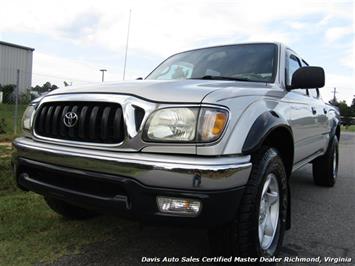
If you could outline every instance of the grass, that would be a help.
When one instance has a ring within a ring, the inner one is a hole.
[[[0,143],[0,253],[0,265],[31,265],[39,263],[49,263],[64,255],[68,255],[78,253],[83,246],[95,242],[111,239],[114,231],[120,230],[121,226],[128,222],[112,217],[102,216],[86,221],[72,221],[64,219],[49,209],[41,196],[31,192],[23,192],[16,187],[11,171],[10,157],[12,152],[10,144]]]
[[[355,132],[355,125],[350,125],[352,126],[344,127],[346,126],[341,126],[341,131],[348,132]]]
[[[17,128],[17,134],[14,133],[14,121],[15,105],[13,104],[0,104],[0,142],[9,141],[11,141],[15,136],[20,134],[21,130],[21,123],[22,115],[27,105],[21,105],[23,104],[18,105],[18,109]],[[1,131],[6,131],[4,132]]]

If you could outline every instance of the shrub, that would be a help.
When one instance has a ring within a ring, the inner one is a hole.
[[[7,126],[4,118],[1,118],[0,121],[0,134],[5,134],[6,132],[6,128]]]
[[[12,103],[12,95],[16,86],[12,84],[8,84],[10,85],[6,85],[1,87],[1,91],[3,92],[3,103]]]
[[[26,90],[25,92],[20,95],[19,103],[20,102],[22,104],[29,104],[31,101],[32,100],[30,90]]]

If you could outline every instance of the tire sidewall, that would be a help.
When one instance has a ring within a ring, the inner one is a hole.
[[[257,255],[263,257],[271,257],[277,254],[282,246],[282,242],[284,234],[287,217],[287,210],[288,192],[287,179],[283,163],[276,149],[270,148],[264,155],[263,159],[261,161],[263,165],[259,169],[260,182],[258,186],[257,198],[256,203],[254,217],[254,225],[257,228],[255,236],[254,235],[256,245]],[[260,204],[263,187],[266,181],[267,177],[270,173],[274,174],[276,178],[278,184],[279,192],[279,216],[277,228],[273,241],[271,245],[267,250],[263,250],[261,247],[258,234],[258,228],[259,218]]]
[[[338,175],[339,163],[339,149],[338,140],[337,136],[334,136],[331,147],[332,147],[330,152],[331,162],[333,162],[334,158],[334,152],[335,150],[336,160],[336,168],[335,170],[333,164],[331,164],[332,166],[332,171],[336,170],[336,176],[332,175],[332,181],[334,185],[335,183]]]
[[[317,158],[313,162],[313,178],[316,185],[328,187],[333,187],[335,184],[337,179],[339,166],[339,147],[338,140],[337,136],[333,136],[330,140],[325,154]],[[334,169],[334,155],[336,155],[336,169]],[[334,170],[336,171],[336,175],[334,175]]]
[[[241,201],[239,205],[239,209],[234,220],[226,225],[217,227],[209,230],[209,238],[211,251],[211,255],[216,256],[225,256],[256,257],[271,257],[277,255],[281,247],[287,220],[288,202],[288,186],[287,177],[283,162],[276,149],[263,146],[256,154],[252,155],[252,160],[253,167]],[[277,234],[271,246],[270,252],[263,251],[260,244],[258,231],[259,225],[259,218],[260,202],[263,186],[269,173],[274,173],[276,177],[279,189],[280,201],[279,218]]]

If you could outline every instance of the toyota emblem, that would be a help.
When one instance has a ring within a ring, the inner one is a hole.
[[[63,121],[65,125],[66,126],[70,128],[75,126],[77,124],[78,120],[78,116],[76,113],[72,112],[69,112],[64,115]]]

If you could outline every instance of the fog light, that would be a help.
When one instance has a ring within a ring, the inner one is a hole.
[[[197,216],[199,213],[201,209],[201,203],[199,200],[193,199],[174,198],[172,197],[157,197],[157,202],[159,209],[160,212],[165,213],[176,214],[184,216]]]

